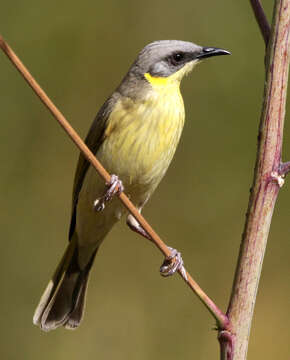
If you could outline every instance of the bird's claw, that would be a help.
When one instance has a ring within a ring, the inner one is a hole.
[[[124,191],[124,187],[121,180],[119,180],[118,176],[113,174],[112,173],[110,180],[110,182],[106,183],[106,184],[108,188],[105,193],[102,197],[95,200],[94,203],[94,210],[99,212],[104,210],[105,206],[105,203],[110,201],[114,196],[114,195],[119,194]]]
[[[95,211],[99,212],[104,210],[105,206],[104,199],[102,198],[98,198],[100,199],[96,199],[94,202],[93,207]]]
[[[104,197],[105,202],[106,202],[110,201],[113,197],[114,195],[119,194],[124,191],[124,187],[122,181],[120,180],[119,179],[117,175],[112,174],[110,180],[110,182],[105,184],[108,186],[108,189],[105,194]]]
[[[161,275],[165,277],[173,275],[176,271],[180,270],[184,278],[187,279],[186,272],[183,265],[184,263],[180,252],[179,252],[175,249],[168,247],[171,253],[169,257],[166,258],[160,268],[160,271]]]

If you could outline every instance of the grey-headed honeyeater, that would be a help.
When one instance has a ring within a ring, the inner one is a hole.
[[[93,123],[86,138],[86,143],[110,174],[114,174],[107,194],[104,196],[104,182],[84,157],[80,154],[75,176],[73,192],[69,245],[59,265],[45,291],[34,314],[33,322],[46,331],[62,326],[71,329],[76,328],[82,320],[89,273],[97,251],[103,240],[116,222],[126,213],[126,209],[116,197],[105,205],[105,200],[122,187],[140,212],[165,174],[177,147],[184,124],[184,105],[180,90],[180,82],[184,75],[190,72],[197,63],[204,59],[213,56],[230,54],[222,49],[211,47],[202,47],[192,43],[173,40],[165,40],[151,43],[142,50],[117,89],[102,106]],[[149,237],[133,217],[129,214],[126,221],[130,227],[144,236]],[[173,251],[173,256],[179,254]]]

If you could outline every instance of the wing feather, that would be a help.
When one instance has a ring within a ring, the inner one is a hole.
[[[119,93],[115,92],[103,105],[100,109],[95,118],[91,126],[85,141],[86,144],[95,155],[102,144],[104,139],[105,133],[107,127],[107,123],[110,115],[115,105],[119,98]],[[73,188],[72,205],[72,211],[69,235],[70,240],[75,230],[76,218],[76,209],[78,201],[78,197],[82,187],[84,179],[90,165],[89,163],[82,153],[80,153],[76,170],[75,175]]]

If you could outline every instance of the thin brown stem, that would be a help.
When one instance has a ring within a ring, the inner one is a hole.
[[[110,182],[110,175],[104,168],[85,144],[76,132],[71,126],[62,114],[52,102],[45,93],[26,68],[7,43],[0,35],[0,47],[28,83],[39,98],[52,114],[76,145],[99,174],[106,182]],[[188,272],[184,268],[184,271],[179,270],[179,273],[187,284],[207,308],[217,321],[218,328],[222,329],[228,326],[228,318],[217,306],[200,287],[193,279]],[[119,194],[119,198],[127,209],[134,217],[149,235],[154,243],[158,248],[167,258],[171,255],[170,250],[136,208],[123,191]]]
[[[229,330],[234,337],[233,345],[223,341],[225,347],[231,346],[232,350],[231,357],[225,357],[221,359],[242,360],[246,359],[250,331],[259,280],[272,216],[279,190],[283,183],[280,173],[280,167],[287,88],[290,55],[289,51],[290,29],[290,0],[276,0],[273,15],[273,20],[271,36],[268,46],[267,57],[266,79],[264,93],[264,101],[261,114],[258,149],[253,184],[247,213],[246,220],[232,292],[227,313],[231,323]],[[220,353],[227,354],[227,348]]]
[[[265,45],[267,46],[270,37],[271,29],[267,19],[261,3],[260,0],[250,0],[251,5],[253,9],[256,19],[257,22],[260,28],[261,33],[264,39]]]

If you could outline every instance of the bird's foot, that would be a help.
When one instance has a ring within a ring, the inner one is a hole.
[[[119,180],[118,176],[117,176],[113,174],[111,176],[110,182],[105,184],[108,188],[103,196],[95,200],[93,205],[94,209],[94,210],[99,212],[104,210],[105,206],[105,203],[110,201],[114,196],[114,195],[119,194],[124,191],[124,187],[121,180]]]
[[[104,200],[107,202],[111,200],[112,199],[114,195],[119,194],[124,191],[124,187],[122,181],[120,180],[119,179],[117,175],[112,174],[111,177],[110,182],[106,184],[108,186],[108,190],[106,192],[104,196]]]
[[[175,249],[168,247],[171,253],[169,257],[166,258],[160,268],[160,274],[165,277],[173,275],[176,271],[180,270],[182,275],[185,280],[187,280],[187,278],[186,271],[184,267],[184,263],[180,252],[179,252]]]
[[[160,271],[161,275],[165,277],[173,275],[176,271],[180,271],[182,276],[186,282],[187,280],[188,282],[187,273],[184,267],[184,263],[180,252],[179,252],[175,249],[168,247],[170,251],[170,256],[166,258],[160,268]],[[133,216],[132,214],[129,214],[127,218],[127,224],[130,228],[130,229],[144,237],[152,241],[152,239],[150,236]]]

